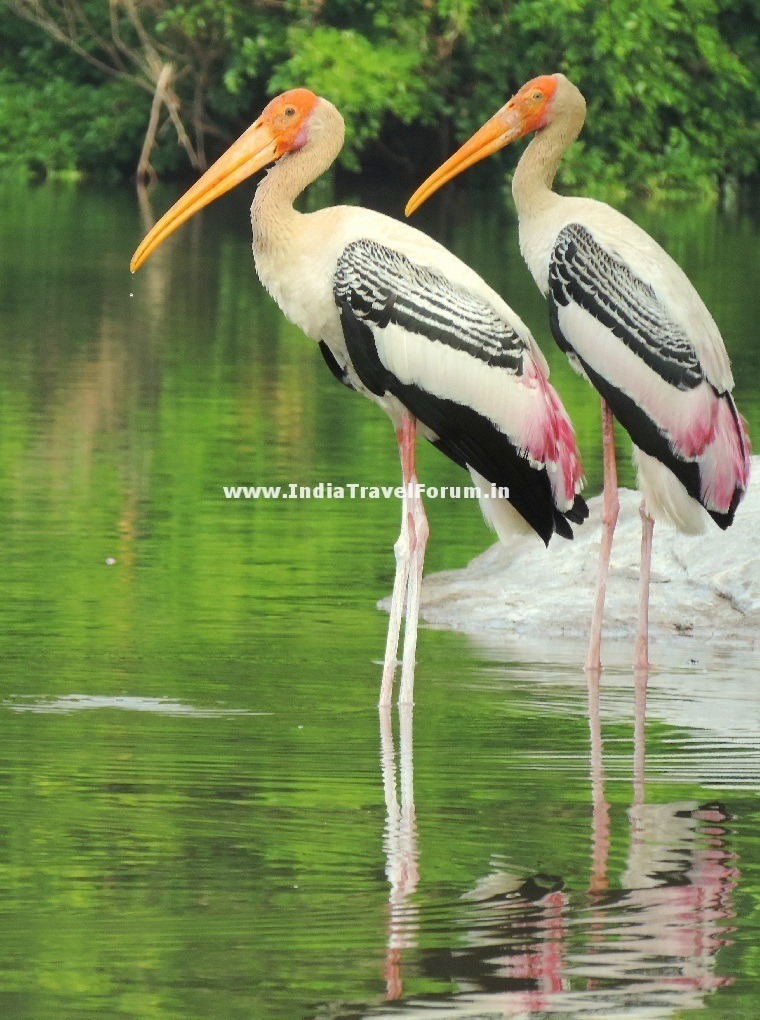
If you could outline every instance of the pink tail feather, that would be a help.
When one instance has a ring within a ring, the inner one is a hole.
[[[529,450],[531,457],[548,465],[552,488],[557,507],[562,511],[570,509],[584,485],[583,470],[572,424],[557,392],[538,367],[534,363],[535,378],[544,394],[547,414],[543,419],[540,435]]]
[[[738,413],[731,394],[716,395],[717,408],[712,439],[698,458],[700,467],[701,501],[707,510],[720,514],[732,515],[747,489],[750,472],[750,441],[746,420]]]

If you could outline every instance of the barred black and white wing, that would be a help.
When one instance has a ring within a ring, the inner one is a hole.
[[[748,436],[730,395],[730,371],[716,327],[707,321],[701,330],[684,326],[689,317],[675,315],[653,281],[642,280],[618,254],[602,244],[581,224],[571,223],[560,231],[550,257],[548,293],[552,329],[557,342],[596,387],[640,450],[666,467],[723,528],[729,525],[745,487],[749,469]]]
[[[334,278],[334,293],[351,364],[363,386],[377,396],[392,395],[437,437],[436,444],[451,459],[500,487],[509,488],[511,505],[547,543],[554,531],[569,537],[573,534],[567,520],[582,521],[588,512],[579,494],[582,482],[580,463],[571,424],[558,397],[530,349],[530,345],[494,306],[437,270],[415,262],[396,249],[364,238],[348,244],[339,258]]]

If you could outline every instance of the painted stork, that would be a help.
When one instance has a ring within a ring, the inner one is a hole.
[[[648,670],[648,605],[653,522],[662,519],[686,533],[701,533],[709,515],[722,530],[730,525],[748,484],[750,444],[746,426],[732,399],[733,378],[726,350],[714,320],[682,270],[653,239],[628,218],[607,205],[587,198],[558,196],[551,189],[561,157],[577,137],[584,123],[586,106],[582,93],[561,73],[530,80],[414,193],[407,206],[407,216],[446,182],[479,161],[532,131],[536,134],[517,165],[512,188],[518,215],[521,252],[538,286],[548,300],[552,332],[561,349],[601,395],[604,457],[603,531],[597,585],[586,668],[592,671],[601,669],[601,627],[611,546],[618,510],[613,415],[631,436],[639,488],[643,496],[640,592],[635,664],[638,673]]]
[[[270,163],[275,164],[257,188],[251,209],[254,259],[258,275],[285,315],[318,343],[329,368],[340,382],[370,398],[390,415],[399,443],[404,487],[401,534],[395,546],[396,568],[380,698],[381,705],[390,703],[402,612],[407,607],[400,703],[412,702],[419,593],[428,528],[415,472],[414,450],[417,431],[470,473],[480,490],[483,515],[504,541],[516,530],[535,531],[547,544],[553,533],[572,538],[570,522],[580,523],[589,513],[581,495],[582,473],[571,423],[548,378],[548,367],[525,324],[478,275],[430,237],[401,222],[366,209],[338,206],[303,215],[292,207],[297,196],[332,164],[343,146],[345,123],[333,105],[305,89],[293,89],[272,100],[256,121],[154,226],[137,250],[130,266],[133,272],[180,225],[206,205]],[[492,496],[491,484],[509,489],[509,499]]]

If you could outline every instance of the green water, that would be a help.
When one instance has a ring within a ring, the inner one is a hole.
[[[623,667],[606,672],[602,697],[603,758],[592,756],[581,648],[547,639],[544,649],[426,630],[420,633],[414,721],[378,718],[376,704],[386,619],[374,606],[390,589],[399,506],[393,501],[225,501],[222,485],[347,483],[396,485],[399,475],[391,426],[376,408],[335,384],[314,345],[288,324],[254,279],[245,193],[232,196],[180,230],[133,280],[125,267],[144,227],[132,192],[4,185],[0,189],[0,653],[0,1013],[10,1017],[259,1018],[512,1015],[749,1017],[760,1009],[760,848],[760,690],[755,661],[721,661],[653,676],[647,737],[646,804],[634,806],[632,676]],[[723,330],[737,377],[736,396],[755,436],[760,435],[759,222],[691,209],[635,212],[689,271]],[[549,340],[545,309],[519,258],[514,224],[497,196],[455,200],[443,222],[432,206],[419,219],[499,289],[535,330],[576,426],[592,493],[600,483],[597,400]],[[430,502],[429,571],[463,565],[492,540],[473,502]],[[461,483],[461,472],[430,449],[422,449],[420,476],[437,484]],[[373,194],[361,200],[397,214],[405,196]],[[153,196],[161,212],[175,193]]]

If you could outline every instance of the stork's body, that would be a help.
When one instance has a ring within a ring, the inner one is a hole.
[[[600,393],[602,400],[605,480],[602,548],[587,663],[588,669],[599,670],[602,615],[610,552],[618,506],[612,416],[616,417],[631,436],[642,495],[642,580],[635,666],[642,671],[648,667],[648,593],[653,521],[662,518],[686,533],[702,532],[709,515],[722,529],[730,525],[748,482],[750,462],[748,433],[732,399],[733,379],[727,353],[715,322],[683,271],[653,239],[627,217],[603,203],[584,198],[558,196],[551,188],[560,160],[580,131],[586,115],[583,95],[561,74],[534,78],[420,187],[406,208],[409,212],[454,175],[528,132],[537,132],[520,160],[513,179],[513,193],[518,213],[521,252],[537,284],[548,301],[553,335],[572,363]]]
[[[455,462],[469,469],[484,495],[480,502],[486,518],[504,540],[513,530],[534,531],[547,543],[555,531],[572,538],[569,521],[580,522],[588,512],[580,495],[581,469],[570,422],[547,378],[548,368],[526,326],[481,278],[430,237],[385,215],[354,207],[333,207],[304,215],[293,208],[294,199],[333,162],[344,142],[343,120],[333,105],[305,90],[294,90],[272,101],[260,118],[150,232],[133,259],[135,269],[168,234],[202,206],[268,163],[277,161],[257,189],[251,210],[254,258],[259,277],[287,317],[318,342],[330,370],[343,383],[367,396],[389,413],[398,437],[405,490],[401,535],[395,547],[397,562],[380,703],[389,702],[402,613],[406,602],[406,629],[400,701],[411,701],[419,594],[427,524],[419,495],[415,493],[414,444],[416,428]],[[490,497],[491,485],[509,488],[509,499]]]

